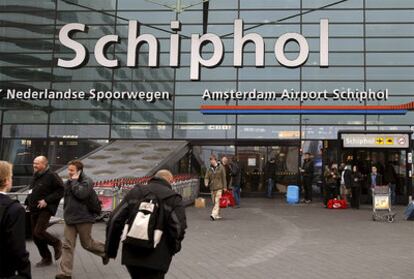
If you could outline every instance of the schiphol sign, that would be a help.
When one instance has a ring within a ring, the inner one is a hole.
[[[203,35],[195,34],[191,34],[191,51],[190,80],[200,80],[200,67],[202,66],[210,68],[218,66],[222,60],[224,55],[224,46],[220,37],[216,34],[208,33]],[[286,67],[293,68],[301,66],[307,61],[309,54],[309,45],[306,39],[303,35],[296,33],[285,33],[276,40],[274,47],[274,52],[276,60],[282,65]],[[137,48],[142,44],[148,44],[149,51],[148,62],[148,67],[158,67],[159,41],[153,34],[140,34],[138,21],[130,20],[128,29],[127,67],[137,67]],[[255,67],[265,67],[265,43],[262,36],[256,33],[252,33],[244,34],[243,29],[244,24],[242,19],[236,19],[234,22],[234,50],[233,67],[243,67],[243,49],[246,43],[255,43]],[[87,55],[87,50],[84,45],[71,38],[72,32],[86,32],[86,24],[76,23],[71,23],[63,26],[59,33],[59,39],[61,44],[71,49],[76,53],[73,59],[68,60],[59,58],[57,64],[58,66],[71,69],[80,67],[85,63]],[[119,43],[120,39],[118,35],[107,35],[100,38],[96,43],[94,50],[94,54],[97,62],[104,67],[115,68],[120,66],[118,59],[109,59],[106,55],[105,51],[110,45]],[[329,23],[328,19],[320,19],[320,58],[319,67],[329,67]],[[180,34],[170,34],[170,54],[169,67],[179,67],[180,55]],[[287,58],[284,50],[287,43],[293,41],[299,45],[299,55],[293,60]],[[213,44],[213,55],[207,59],[202,58],[202,46],[206,44]],[[181,23],[178,21],[172,21],[170,27],[172,31],[181,31]]]

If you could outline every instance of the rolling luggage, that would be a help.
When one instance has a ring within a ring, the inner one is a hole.
[[[227,191],[224,191],[220,199],[220,205],[219,203],[220,208],[234,207],[235,203],[235,201],[232,192],[225,190]]]
[[[327,208],[332,209],[345,209],[347,208],[347,204],[346,200],[342,200],[338,199],[334,198],[336,199],[330,199],[327,204]]]
[[[286,195],[287,203],[292,204],[300,203],[299,202],[299,186],[295,185],[289,185],[287,188],[287,193]]]

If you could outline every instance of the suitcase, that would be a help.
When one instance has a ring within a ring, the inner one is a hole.
[[[299,203],[299,186],[295,185],[289,185],[287,188],[286,200],[288,204],[294,204]]]
[[[410,202],[405,211],[404,214],[406,220],[414,220],[414,202]]]
[[[327,204],[327,208],[332,209],[345,209],[347,208],[347,204],[346,200],[332,199],[330,199]]]

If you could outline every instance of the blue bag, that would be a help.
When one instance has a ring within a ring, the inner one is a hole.
[[[287,203],[292,204],[298,203],[299,201],[299,186],[293,185],[289,185],[287,188],[287,192],[286,196],[287,200]]]

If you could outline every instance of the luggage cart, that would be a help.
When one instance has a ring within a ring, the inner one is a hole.
[[[97,221],[108,221],[110,215],[117,205],[119,201],[119,188],[117,187],[94,187],[95,192],[96,192],[98,197],[102,204],[102,210],[101,215],[96,218]]]
[[[390,223],[394,222],[396,213],[393,213],[391,209],[391,192],[389,186],[376,186],[376,187],[372,189],[373,212],[372,217],[373,221],[385,221]]]

